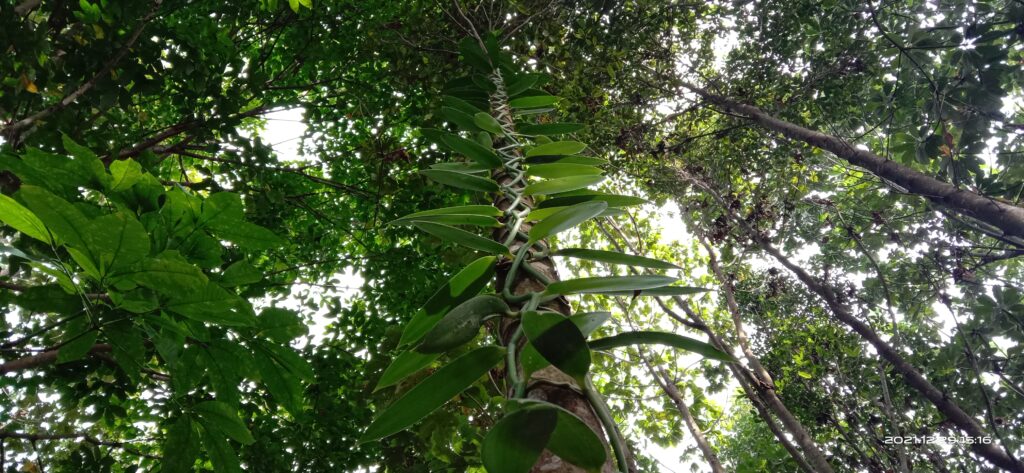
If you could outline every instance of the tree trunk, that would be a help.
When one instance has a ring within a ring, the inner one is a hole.
[[[682,396],[674,382],[664,369],[655,370],[646,360],[644,360],[650,374],[673,402],[677,409],[683,417],[684,421],[713,473],[725,473],[718,456],[710,445],[691,413]]]
[[[686,88],[696,93],[703,99],[732,113],[740,115],[764,128],[828,151],[852,164],[900,187],[913,194],[923,197],[936,204],[976,219],[1001,230],[1007,235],[1024,239],[1024,208],[1008,204],[992,198],[959,188],[866,150],[858,149],[840,138],[815,131],[774,117],[753,106],[739,103],[690,84],[683,84]]]
[[[764,251],[789,270],[812,292],[820,297],[836,318],[851,328],[872,345],[882,358],[893,365],[894,369],[903,376],[907,384],[927,399],[952,423],[968,435],[976,439],[987,437],[986,432],[976,420],[964,411],[943,392],[930,383],[916,368],[909,363],[889,344],[885,341],[867,324],[856,317],[850,307],[840,301],[832,287],[826,283],[815,278],[787,258],[765,238],[745,221],[734,214],[727,203],[717,192],[706,183],[680,170],[679,178],[692,183],[713,197],[721,207],[729,221],[741,228],[748,237]],[[971,444],[971,450],[995,465],[1008,471],[1024,473],[1024,465],[1009,453],[996,445],[977,442]]]

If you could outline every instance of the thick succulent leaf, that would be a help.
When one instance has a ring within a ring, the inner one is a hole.
[[[555,409],[519,409],[508,414],[497,422],[486,435],[481,447],[481,460],[488,473],[528,473],[531,469],[548,443],[550,437],[555,430],[559,417]]]
[[[438,322],[422,339],[416,350],[421,353],[441,353],[463,345],[477,336],[484,317],[494,314],[503,314],[509,310],[509,306],[501,298],[491,295],[481,295],[472,298],[455,307]]]
[[[499,135],[505,134],[501,126],[495,118],[488,113],[482,112],[474,114],[474,121],[477,126],[485,131]]]
[[[495,272],[496,256],[486,256],[477,259],[461,270],[434,293],[431,297],[406,325],[398,345],[403,346],[416,342],[434,326],[450,309],[475,296],[490,282]]]
[[[608,160],[586,156],[561,156],[555,155],[553,156],[534,156],[526,159],[525,162],[530,165],[553,164],[572,164],[594,166],[604,166],[609,164]]]
[[[418,222],[430,222],[451,225],[462,225],[486,227],[500,227],[501,223],[493,217],[480,215],[464,214],[440,214],[438,215],[428,215],[417,217],[399,219],[389,223],[393,225],[409,225]]]
[[[481,192],[497,192],[499,188],[497,183],[490,179],[473,175],[444,170],[421,170],[419,173],[437,182],[454,187],[469,190]]]
[[[644,199],[638,197],[622,195],[616,195],[590,191],[571,194],[570,195],[553,197],[540,203],[537,208],[557,207],[574,205],[582,202],[597,201],[602,201],[607,203],[611,207],[621,207],[639,205],[649,202]]]
[[[467,205],[465,206],[458,206],[434,209],[418,212],[404,216],[394,221],[415,219],[421,217],[440,215],[469,215],[492,216],[496,217],[502,215],[501,210],[491,205]]]
[[[578,123],[546,123],[544,124],[525,124],[517,126],[517,131],[522,134],[529,135],[558,135],[572,133],[583,130],[585,125]]]
[[[465,37],[459,43],[459,51],[462,55],[465,62],[479,71],[485,73],[490,73],[493,69],[488,57],[486,53],[475,38],[469,37]]]
[[[443,136],[443,140],[448,147],[459,153],[464,155],[480,164],[491,169],[502,167],[502,161],[492,149],[486,147],[475,141],[466,139],[455,135],[448,134]]]
[[[529,166],[525,174],[530,177],[553,178],[559,178],[575,176],[592,175],[601,175],[604,171],[598,167],[580,164],[562,163],[553,163],[549,164],[539,164]]]
[[[526,157],[543,156],[565,156],[578,154],[588,146],[584,143],[575,141],[557,141],[536,146],[527,150]]]
[[[504,348],[495,346],[488,346],[478,348],[455,359],[425,379],[392,404],[374,420],[360,439],[361,443],[377,440],[398,432],[414,424],[441,406],[474,383],[502,360],[505,354]]]
[[[671,263],[655,259],[612,251],[595,250],[580,248],[570,248],[556,251],[553,255],[583,259],[608,263],[659,269],[680,269],[680,267]]]
[[[612,318],[610,312],[589,312],[585,313],[572,314],[569,318],[579,329],[585,338],[589,337],[595,330]],[[523,369],[525,378],[529,378],[531,374],[549,365],[546,359],[538,353],[531,343],[526,343],[523,347],[520,353],[520,363]]]
[[[415,222],[414,226],[424,231],[441,239],[473,249],[493,254],[508,254],[509,252],[507,247],[490,239],[453,227],[445,225],[426,222]]]
[[[653,275],[640,275],[638,276],[620,276],[583,278],[554,282],[545,289],[545,294],[557,294],[564,295],[578,293],[605,293],[619,291],[631,291],[667,286],[678,280],[672,277]]]
[[[443,97],[443,102],[446,106],[457,109],[469,115],[476,115],[474,114],[484,111],[467,101],[457,97],[447,95]]]
[[[666,297],[691,295],[711,291],[708,289],[699,287],[679,286],[666,286],[633,291],[617,291],[607,292],[608,295],[625,296],[652,296],[657,297],[668,296]]]
[[[639,345],[660,344],[700,354],[707,358],[723,361],[732,362],[737,361],[734,357],[722,351],[707,343],[691,338],[667,332],[649,331],[636,331],[623,333],[589,342],[592,350],[606,350],[631,345]]]
[[[421,370],[429,365],[440,356],[440,353],[422,353],[411,350],[400,353],[385,370],[378,382],[374,392],[394,385],[411,375]]]
[[[450,107],[441,107],[440,112],[441,116],[447,121],[454,124],[461,129],[466,131],[473,132],[482,131],[475,123],[473,116],[456,108]]]
[[[556,96],[548,95],[535,95],[533,96],[529,96],[514,98],[509,101],[509,105],[513,108],[533,109],[535,108],[548,107],[557,103],[561,98]]]
[[[513,97],[533,87],[538,81],[541,74],[531,73],[521,74],[514,77],[507,85],[506,94],[511,97]]]
[[[586,202],[584,203],[565,208],[537,223],[529,230],[529,237],[530,243],[540,241],[560,232],[576,226],[598,215],[607,208],[607,204],[603,202]]]
[[[577,416],[567,410],[556,406],[557,416],[556,426],[548,441],[547,448],[558,457],[591,473],[599,473],[607,460],[608,454],[605,445],[593,430]]]
[[[526,186],[522,192],[526,195],[545,195],[556,194],[585,188],[592,185],[599,183],[605,180],[605,176],[597,175],[584,175],[545,180],[533,183]]]
[[[566,374],[576,379],[582,387],[584,376],[588,373],[591,362],[590,352],[585,338],[576,324],[568,318],[557,313],[532,311],[522,314],[521,320],[522,326],[529,342],[547,361]]]
[[[568,207],[549,207],[545,208],[540,208],[532,210],[526,217],[526,221],[531,222],[543,220]],[[607,208],[598,215],[600,217],[612,217],[626,214],[625,210],[614,208]]]
[[[438,163],[430,165],[430,169],[452,171],[470,174],[486,174],[491,168],[475,162],[446,162],[444,163]]]

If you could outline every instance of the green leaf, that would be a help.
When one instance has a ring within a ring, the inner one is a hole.
[[[174,294],[165,305],[166,309],[191,319],[204,322],[209,322],[229,326],[253,326],[256,322],[247,302],[236,295],[228,292],[215,283],[209,281],[199,290]]]
[[[587,165],[566,163],[553,163],[547,164],[530,165],[525,174],[531,177],[554,178],[561,178],[574,176],[593,175],[601,175],[604,171],[597,167]]]
[[[102,329],[113,347],[112,354],[119,367],[136,383],[141,382],[141,372],[146,361],[145,357],[146,351],[144,343],[143,333],[129,320],[122,320],[116,323],[104,325]]]
[[[488,113],[484,112],[479,112],[474,115],[474,124],[483,130],[498,135],[504,135],[504,131],[498,121]]]
[[[165,453],[160,463],[160,472],[165,473],[190,473],[194,471],[194,464],[199,455],[200,443],[200,438],[189,416],[183,414],[167,429],[167,433],[161,450]],[[166,453],[173,452],[173,454]]]
[[[561,407],[552,405],[557,412],[557,421],[556,426],[548,441],[547,448],[560,458],[589,472],[600,472],[608,457],[605,445],[593,430],[573,413]]]
[[[530,184],[525,187],[523,191],[524,195],[544,195],[555,194],[584,188],[601,182],[605,180],[605,176],[597,175],[585,175],[545,180]]]
[[[418,228],[441,239],[473,249],[493,254],[508,254],[508,248],[501,244],[490,239],[450,226],[425,222],[417,222],[413,224]]]
[[[500,227],[501,223],[493,217],[487,216],[463,214],[445,214],[443,215],[430,215],[411,218],[404,218],[388,223],[394,225],[412,224],[418,222],[430,222],[451,225],[476,226],[495,228]]]
[[[503,314],[509,310],[509,306],[501,298],[491,295],[479,295],[468,300],[457,306],[442,318],[423,338],[421,343],[416,347],[416,351],[423,353],[441,353],[463,345],[477,336],[484,317],[494,314]]]
[[[527,157],[542,156],[560,156],[575,155],[587,148],[587,144],[575,141],[558,141],[539,145],[529,149],[526,154]]]
[[[89,223],[88,232],[84,236],[86,248],[91,253],[91,261],[98,266],[99,275],[103,276],[120,269],[133,265],[149,254],[150,250],[150,240],[147,230],[131,215],[124,212],[119,212],[96,218]]]
[[[647,296],[660,297],[665,296],[669,297],[676,296],[685,296],[710,291],[709,289],[697,287],[679,286],[666,286],[632,291],[615,291],[607,292],[604,294],[619,296],[634,296],[632,297]]]
[[[429,165],[429,168],[439,170],[452,171],[469,174],[483,174],[492,169],[488,166],[485,166],[475,162],[446,162]]]
[[[450,107],[441,107],[440,114],[446,121],[456,125],[460,129],[470,132],[483,131],[476,124],[473,116],[458,109]]]
[[[84,314],[73,319],[66,327],[61,342],[63,343],[58,352],[57,363],[63,363],[73,361],[80,359],[86,355],[94,345],[97,339],[98,332],[94,330],[87,315]]]
[[[281,343],[288,343],[298,337],[308,334],[308,327],[302,319],[295,311],[279,308],[270,307],[263,310],[256,319],[256,326],[259,330],[260,334],[274,341]]]
[[[434,326],[441,317],[447,313],[450,309],[475,296],[485,287],[489,284],[494,275],[497,258],[493,256],[484,256],[472,262],[456,274],[433,294],[424,305],[422,309],[415,314],[411,321],[407,323],[398,345],[403,346],[416,342]]]
[[[82,248],[87,248],[85,235],[90,227],[89,220],[75,207],[65,200],[39,187],[28,185],[21,185],[19,194],[28,207],[43,223],[56,239],[58,243],[64,243]]]
[[[561,156],[555,155],[553,156],[536,156],[525,159],[525,162],[530,165],[553,164],[573,164],[593,166],[604,166],[610,163],[606,160],[587,156]]]
[[[578,293],[604,293],[618,291],[633,291],[665,286],[673,283],[678,280],[672,277],[653,275],[640,275],[638,276],[626,276],[596,277],[575,279],[555,282],[548,286],[544,293],[551,295],[556,294],[564,295]]]
[[[594,250],[579,248],[570,248],[556,251],[553,255],[583,259],[608,263],[651,268],[660,269],[681,269],[679,266],[660,260],[639,256],[625,254],[613,251]]]
[[[528,109],[546,107],[553,105],[560,101],[560,97],[548,95],[537,95],[517,98],[509,100],[509,105],[513,108],[524,108]]]
[[[547,361],[566,374],[576,379],[580,386],[584,385],[583,378],[589,370],[591,362],[590,352],[585,338],[577,325],[566,317],[558,313],[530,311],[522,314],[521,321],[524,332],[529,342]]]
[[[469,102],[457,97],[447,95],[442,98],[444,104],[449,107],[454,108],[462,112],[471,116],[483,111],[479,108]]]
[[[277,402],[294,416],[302,413],[304,400],[303,389],[300,378],[285,366],[265,347],[261,346],[253,352],[255,365],[262,383]]]
[[[421,170],[419,173],[439,183],[458,188],[481,192],[497,192],[499,188],[498,184],[494,181],[490,179],[452,171],[440,170]]]
[[[574,314],[569,318],[579,329],[584,338],[588,337],[603,324],[610,320],[611,316],[611,312],[590,312]],[[549,365],[546,359],[538,353],[531,343],[526,343],[523,347],[520,353],[520,362],[523,368],[523,374],[524,378],[528,379],[532,373],[536,372]]]
[[[204,428],[202,438],[205,447],[215,471],[219,473],[242,473],[240,462],[234,449],[220,433]]]
[[[236,262],[227,267],[222,274],[219,282],[222,286],[229,287],[234,287],[258,283],[263,277],[262,273],[246,260],[243,259]]]
[[[7,195],[0,194],[0,221],[2,221],[16,230],[28,236],[48,244],[52,243],[50,232],[39,218],[31,211]]]
[[[153,258],[146,258],[135,268],[135,272],[128,275],[138,285],[149,288],[161,293],[171,295],[179,295],[183,292],[198,290],[207,284],[208,279],[200,269],[186,260],[179,253],[172,251],[166,251]]]
[[[421,382],[392,404],[374,420],[360,439],[360,443],[377,440],[401,431],[422,419],[474,383],[502,360],[505,354],[504,348],[495,346],[486,346],[471,351],[455,359]]]
[[[502,161],[492,149],[486,147],[475,141],[467,139],[451,134],[442,135],[443,142],[451,149],[490,169],[500,168],[502,165]]]
[[[622,333],[609,337],[598,339],[590,342],[590,348],[594,350],[604,350],[631,345],[639,345],[660,344],[700,354],[707,358],[723,361],[732,362],[737,361],[733,356],[718,349],[707,343],[687,337],[671,333],[652,331],[636,331]]]
[[[281,237],[264,227],[241,220],[228,223],[220,223],[209,225],[215,235],[232,242],[244,248],[254,250],[264,250],[276,248],[284,245],[285,241]]]
[[[495,207],[490,205],[471,205],[467,206],[461,206],[435,209],[413,213],[392,221],[388,224],[397,224],[416,221],[431,221],[430,218],[441,216],[457,216],[461,218],[469,216],[478,217],[493,217],[502,215],[501,211]],[[491,218],[495,222],[498,220]]]
[[[529,230],[529,244],[545,239],[560,232],[576,226],[598,215],[607,208],[607,204],[603,202],[587,202],[565,208],[537,223]]]
[[[421,370],[440,357],[441,353],[421,353],[413,350],[409,350],[402,353],[394,359],[381,376],[374,390],[375,392],[394,385],[411,375]]]
[[[576,195],[554,197],[539,203],[538,208],[560,207],[573,205],[584,202],[595,201],[602,201],[607,203],[609,207],[621,207],[637,205],[641,205],[649,202],[644,199],[632,196],[607,194],[598,192],[589,191]]]
[[[481,448],[481,460],[488,473],[528,473],[534,465],[547,444],[558,422],[557,410],[552,409],[520,409],[506,415],[493,426],[484,439]]]
[[[205,429],[211,432],[219,432],[244,445],[253,444],[255,440],[247,427],[238,415],[237,410],[225,403],[217,401],[204,401],[194,406],[193,411]]]
[[[506,93],[509,97],[513,97],[533,87],[538,81],[540,77],[540,74],[532,73],[527,73],[525,74],[520,74],[514,77],[509,83],[506,89]]]
[[[584,129],[584,125],[579,123],[548,123],[544,124],[522,124],[517,127],[517,131],[522,134],[529,135],[542,135],[546,136],[573,133]]]
[[[109,186],[109,190],[117,192],[125,191],[129,189],[141,178],[143,173],[141,165],[137,162],[131,159],[124,160],[115,160],[110,165],[110,172],[112,176]]]
[[[548,207],[546,208],[540,208],[532,210],[526,217],[526,221],[531,222],[539,221],[547,218],[562,210],[569,208],[570,207]],[[610,216],[618,216],[626,213],[623,209],[607,208],[598,215],[599,217]]]
[[[480,46],[475,38],[466,36],[459,43],[459,51],[462,55],[465,62],[483,73],[490,73],[493,69],[487,55]]]

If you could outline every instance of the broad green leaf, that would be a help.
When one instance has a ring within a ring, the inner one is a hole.
[[[264,227],[244,221],[236,221],[229,223],[223,223],[211,224],[210,227],[216,235],[240,246],[247,249],[258,250],[265,250],[279,247],[285,244],[285,240],[268,229]]]
[[[485,73],[490,73],[493,69],[487,55],[481,47],[476,39],[468,36],[459,41],[459,51],[462,55],[465,62],[479,71]]]
[[[457,97],[447,95],[442,98],[444,104],[449,107],[459,110],[469,115],[476,115],[474,114],[484,111],[469,102]]]
[[[652,331],[636,331],[623,333],[589,342],[592,350],[604,350],[631,345],[639,345],[660,344],[700,354],[707,358],[723,361],[732,362],[737,360],[732,356],[718,349],[707,343],[687,337],[671,333]]]
[[[202,437],[204,445],[215,471],[219,473],[242,473],[240,462],[233,448],[219,431],[212,431],[204,427]]]
[[[560,458],[589,472],[598,473],[607,460],[607,451],[605,445],[593,430],[574,414],[563,408],[553,405],[557,413],[557,421],[556,426],[548,441],[547,448]]]
[[[485,174],[491,169],[489,166],[485,166],[475,162],[447,162],[429,165],[429,168],[439,170],[452,171],[469,174]]]
[[[523,191],[524,195],[544,195],[555,194],[584,188],[601,182],[605,180],[605,176],[597,175],[585,175],[545,180],[530,184],[525,187]]]
[[[579,329],[584,338],[589,337],[595,330],[612,318],[610,312],[590,312],[574,314],[569,318]],[[522,348],[520,355],[520,363],[524,371],[523,376],[528,379],[531,374],[549,365],[546,359],[538,353],[536,349],[530,343],[526,343]]]
[[[673,283],[678,280],[672,277],[653,275],[640,275],[638,276],[626,276],[596,277],[575,279],[555,282],[548,286],[544,293],[549,294],[557,294],[564,295],[578,293],[604,293],[618,291],[633,291],[665,286]]]
[[[447,121],[454,124],[459,128],[466,131],[472,132],[483,131],[476,124],[473,116],[455,108],[449,107],[441,107],[440,112],[441,116]]]
[[[287,410],[294,416],[302,414],[304,401],[303,394],[303,388],[300,377],[293,373],[286,367],[269,351],[264,346],[253,351],[255,365],[261,381],[276,402]]]
[[[538,208],[558,207],[574,205],[582,202],[597,201],[602,201],[608,203],[609,207],[621,207],[645,204],[649,202],[644,199],[632,196],[607,194],[598,192],[588,191],[576,195],[560,196],[545,200],[538,205]]]
[[[479,112],[473,115],[474,121],[477,126],[483,130],[498,135],[503,135],[504,131],[498,121],[488,113],[484,112]]]
[[[529,96],[516,98],[509,100],[509,105],[513,108],[520,108],[531,109],[544,107],[548,107],[557,103],[562,99],[560,97],[548,95],[539,95],[535,96]]]
[[[206,285],[208,280],[204,273],[197,267],[186,260],[179,254],[173,251],[166,251],[155,257],[146,258],[135,268],[134,272],[126,275],[139,285],[167,295],[178,295],[184,292],[196,291]]]
[[[547,207],[530,210],[532,211],[526,216],[526,221],[531,222],[539,221],[547,218],[562,210],[569,208],[570,207]],[[598,215],[600,217],[612,216],[611,217],[627,214],[624,210],[615,208],[607,208]]]
[[[131,159],[124,160],[115,160],[110,165],[110,171],[112,178],[109,185],[111,191],[119,192],[128,190],[140,179],[143,173],[141,165],[137,162]]]
[[[680,269],[680,267],[664,261],[640,256],[630,255],[613,251],[594,250],[579,248],[570,248],[556,251],[553,255],[583,259],[608,263],[651,268],[660,269]]]
[[[486,147],[475,141],[463,138],[456,135],[446,134],[442,138],[445,144],[451,149],[490,169],[500,168],[502,165],[502,161],[492,149]]]
[[[493,254],[508,254],[508,248],[501,244],[490,239],[450,226],[426,222],[415,222],[414,226],[424,231],[441,239],[473,249]]]
[[[482,289],[488,285],[494,275],[497,258],[493,256],[484,256],[472,262],[456,274],[433,294],[423,306],[406,325],[398,345],[405,346],[418,341],[444,315],[452,308],[477,295]]]
[[[421,170],[419,173],[439,183],[462,189],[483,192],[497,192],[499,188],[498,184],[491,179],[452,171],[440,170]]]
[[[260,334],[274,341],[281,343],[288,343],[298,337],[308,334],[308,327],[302,319],[295,311],[279,308],[270,307],[263,310],[256,319],[256,326],[259,330]]]
[[[440,320],[423,338],[421,343],[416,347],[416,351],[423,353],[441,353],[460,346],[475,338],[479,332],[484,317],[494,314],[503,314],[509,310],[509,306],[501,298],[491,295],[480,295],[470,299],[455,307]]]
[[[479,215],[457,214],[443,214],[439,215],[431,215],[400,219],[389,223],[394,225],[411,224],[418,222],[428,222],[451,225],[475,226],[495,228],[500,227],[501,223],[493,217]]]
[[[434,209],[413,213],[392,221],[392,223],[404,220],[412,220],[423,217],[441,215],[467,215],[490,216],[502,216],[502,211],[491,205],[469,205],[467,206],[462,206]]]
[[[690,295],[709,291],[709,289],[697,287],[679,286],[666,286],[646,289],[636,291],[616,291],[605,293],[609,295],[628,296],[652,296],[656,297],[667,296],[679,296]]]
[[[247,302],[236,295],[228,292],[213,282],[208,282],[198,290],[174,294],[165,305],[166,309],[194,320],[230,326],[254,326],[255,320]]]
[[[263,279],[263,274],[245,259],[236,262],[227,267],[222,274],[219,282],[222,286],[229,287],[233,287],[253,284],[257,283]]]
[[[248,428],[239,416],[236,409],[222,402],[216,401],[204,401],[194,406],[193,411],[205,429],[211,432],[219,432],[242,444],[247,445],[254,443],[255,441]]]
[[[414,424],[441,406],[474,383],[502,360],[505,354],[504,348],[495,346],[486,346],[471,351],[455,359],[425,379],[392,404],[374,420],[360,439],[361,443],[377,440],[398,432]]]
[[[540,77],[540,74],[530,73],[519,74],[510,80],[506,89],[506,93],[509,97],[513,97],[529,89],[535,85]]]
[[[562,231],[569,229],[598,215],[607,208],[607,204],[603,202],[586,202],[565,208],[537,223],[529,230],[529,242],[531,243],[543,240]]]
[[[118,365],[135,383],[141,382],[141,372],[144,367],[146,349],[145,349],[143,333],[129,320],[122,320],[112,324],[107,324],[102,327],[103,332],[110,341],[112,348],[111,354]]]
[[[608,160],[586,156],[556,156],[536,156],[525,159],[525,162],[530,165],[553,164],[572,164],[594,166],[604,166],[609,164]]]
[[[162,449],[165,453],[160,463],[160,472],[165,473],[192,473],[194,464],[199,455],[200,445],[200,437],[188,414],[179,417],[167,430]],[[166,453],[173,452],[173,454]]]
[[[84,236],[86,247],[91,254],[91,261],[98,266],[99,275],[103,276],[136,263],[149,254],[150,248],[150,240],[146,229],[130,214],[123,211],[99,217],[91,221],[87,232]]]
[[[576,379],[582,387],[584,377],[589,370],[591,362],[590,352],[585,338],[577,325],[566,317],[558,313],[530,311],[522,314],[521,321],[524,332],[529,342],[547,361],[566,374]]]
[[[61,340],[62,344],[58,351],[57,363],[63,363],[78,360],[85,356],[95,344],[97,339],[98,333],[91,325],[89,316],[86,313],[71,320],[64,330],[64,335]]]
[[[19,194],[30,210],[37,216],[56,239],[58,243],[65,243],[83,249],[87,248],[86,242],[86,234],[89,230],[89,219],[70,203],[46,190],[39,187],[28,185],[21,185]]]
[[[400,353],[385,370],[373,391],[377,391],[394,385],[411,375],[419,371],[427,366],[439,357],[441,353],[422,353],[412,350]]]
[[[527,135],[556,135],[573,133],[584,129],[584,125],[579,123],[548,123],[544,124],[522,124],[517,127],[519,133]]]
[[[550,164],[541,164],[529,166],[525,174],[530,177],[553,178],[559,178],[575,176],[592,175],[599,175],[605,172],[601,169],[593,166],[579,164],[561,163],[554,163]]]
[[[542,156],[562,156],[575,155],[587,148],[587,144],[575,141],[558,141],[536,146],[529,149],[526,154],[527,157]]]
[[[494,425],[484,438],[481,448],[481,460],[488,473],[528,473],[534,465],[547,444],[558,422],[558,413],[553,409],[520,409],[507,414]]]
[[[52,240],[49,232],[41,220],[32,212],[7,195],[0,194],[0,221],[2,221],[16,230],[28,236],[44,242],[50,244]]]

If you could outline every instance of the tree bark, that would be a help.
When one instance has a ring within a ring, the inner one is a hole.
[[[683,83],[685,87],[692,91],[708,102],[718,106],[731,113],[739,115],[767,129],[832,153],[848,162],[900,187],[910,193],[923,197],[936,204],[973,218],[999,229],[1009,236],[1024,238],[1024,209],[968,190],[961,189],[891,160],[883,158],[869,151],[858,149],[840,138],[803,127],[774,117],[756,107],[740,103],[693,85]]]
[[[48,350],[37,354],[13,360],[0,365],[0,374],[20,371],[35,368],[53,363],[57,360],[59,350]],[[108,344],[97,344],[90,348],[88,353],[94,355],[111,352],[112,346]]]
[[[893,366],[895,370],[903,376],[907,384],[927,399],[953,424],[968,435],[976,439],[987,437],[987,433],[976,420],[962,409],[942,391],[930,383],[914,366],[909,363],[889,344],[885,341],[866,323],[857,318],[850,307],[839,300],[834,289],[825,282],[819,280],[791,261],[745,221],[735,215],[720,194],[703,181],[679,170],[679,178],[692,183],[714,198],[721,207],[727,219],[742,229],[746,236],[764,251],[789,270],[812,292],[820,297],[836,318],[851,328],[875,348],[879,355]],[[1015,458],[1010,453],[995,445],[976,442],[970,445],[972,450],[995,465],[1008,471],[1024,473],[1024,464]]]
[[[716,453],[707,440],[693,416],[674,382],[664,369],[655,370],[645,359],[648,370],[651,375],[674,404],[682,416],[687,427],[702,453],[713,473],[726,473]]]

